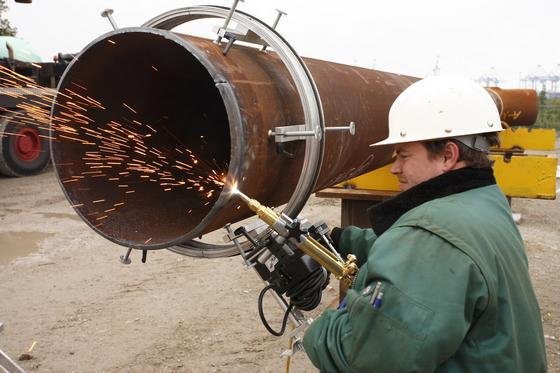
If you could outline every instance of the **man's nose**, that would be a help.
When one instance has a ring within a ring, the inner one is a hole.
[[[397,174],[401,172],[401,170],[399,162],[396,160],[395,160],[392,165],[390,169],[390,172],[393,174]]]

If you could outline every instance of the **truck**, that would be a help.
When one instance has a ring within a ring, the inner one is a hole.
[[[0,36],[0,174],[7,176],[26,176],[36,174],[44,170],[48,165],[50,160],[48,120],[38,120],[36,112],[48,113],[59,81],[69,63],[74,55],[60,53],[53,58],[53,62],[36,62],[40,59],[25,42],[20,39],[9,36]]]

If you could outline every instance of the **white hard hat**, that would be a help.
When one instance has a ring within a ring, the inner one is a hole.
[[[456,138],[460,141],[470,137],[465,135],[470,135],[502,131],[500,116],[496,105],[488,92],[478,84],[466,78],[450,76],[436,76],[423,79],[412,84],[400,94],[390,108],[388,120],[389,136],[384,140],[369,146],[383,145],[443,138]],[[478,139],[483,139],[479,135]],[[478,140],[473,138],[473,142]]]

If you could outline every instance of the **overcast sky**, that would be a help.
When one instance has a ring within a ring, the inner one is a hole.
[[[467,1],[437,0],[350,0],[346,1],[292,0],[246,0],[238,5],[240,9],[270,23],[274,20],[277,8],[289,13],[280,22],[278,29],[302,56],[315,58],[421,77],[431,74],[438,61],[441,74],[460,74],[476,79],[484,75],[492,74],[499,77],[501,87],[518,87],[522,76],[535,72],[540,64],[540,73],[559,71],[560,57],[560,43],[557,23],[560,12],[560,0],[471,0]],[[77,52],[98,36],[111,30],[110,23],[99,15],[104,8],[114,8],[114,17],[119,27],[138,26],[159,14],[175,8],[203,4],[231,5],[231,1],[153,0],[34,0],[32,4],[21,4],[8,0],[9,10],[6,15],[12,25],[18,28],[18,36],[26,40],[46,62],[59,52]]]

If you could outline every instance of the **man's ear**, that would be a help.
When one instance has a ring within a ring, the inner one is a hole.
[[[456,169],[458,167],[460,152],[458,145],[452,141],[447,141],[443,153],[443,171],[446,172]]]

